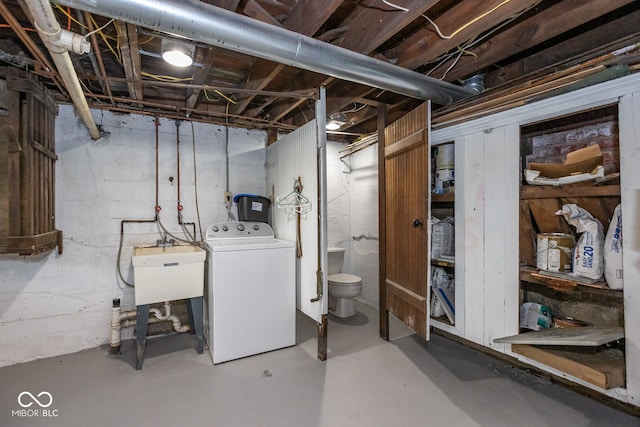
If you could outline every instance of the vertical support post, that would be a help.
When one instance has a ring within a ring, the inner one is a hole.
[[[322,305],[322,323],[318,323],[318,359],[324,361],[327,356],[327,315],[328,311],[327,292],[327,274],[323,273],[327,271],[327,172],[326,145],[326,89],[322,86],[319,91],[319,99],[316,100],[315,107],[317,131],[317,156],[318,166],[317,170],[318,188],[318,286],[322,292],[317,294]]]
[[[325,361],[327,357],[327,339],[328,319],[328,315],[323,313],[321,323],[318,323],[318,354],[317,356],[320,361]]]
[[[189,299],[191,329],[195,330],[195,334],[197,339],[196,349],[198,354],[202,354],[204,352],[203,329],[203,297],[195,297]]]
[[[377,126],[378,134],[378,179],[379,209],[379,312],[379,332],[381,337],[385,340],[389,340],[389,314],[387,309],[386,296],[386,192],[385,169],[385,158],[384,154],[385,146],[385,130],[387,118],[387,109],[385,103],[378,106]]]
[[[150,304],[137,306],[136,321],[136,341],[137,345],[136,358],[136,370],[142,369],[143,362],[144,358],[144,353],[146,342],[146,336],[147,332],[150,308]]]

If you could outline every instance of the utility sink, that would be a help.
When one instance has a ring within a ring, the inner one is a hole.
[[[140,305],[198,297],[203,296],[204,284],[204,263],[206,256],[206,251],[200,247],[185,245],[175,245],[177,246],[133,247],[132,264],[134,268],[135,304]]]

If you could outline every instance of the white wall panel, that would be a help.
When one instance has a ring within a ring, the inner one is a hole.
[[[303,186],[302,194],[311,201],[311,210],[301,216],[300,237],[302,248],[302,256],[299,260],[297,283],[298,287],[297,308],[320,323],[322,315],[327,313],[327,291],[325,283],[323,291],[325,298],[312,304],[311,300],[317,296],[316,290],[318,263],[318,190],[317,136],[316,121],[313,120],[291,133],[284,136],[268,147],[268,185],[275,197],[286,196],[292,192],[295,180],[300,177]],[[273,216],[273,226],[278,237],[295,242],[297,237],[296,215],[294,209],[274,207]]]
[[[486,130],[484,141],[484,160],[485,164],[483,182],[485,187],[484,216],[485,239],[484,244],[484,268],[485,280],[484,301],[485,313],[484,320],[484,345],[504,352],[505,344],[494,344],[493,339],[503,337],[511,333],[518,333],[518,296],[519,280],[517,271],[519,244],[518,238],[519,198],[518,186],[519,144],[512,143],[520,139],[517,125]]]
[[[484,260],[484,228],[485,212],[484,208],[485,190],[485,185],[483,177],[485,172],[484,151],[483,143],[484,139],[484,132],[478,132],[464,137],[463,144],[464,155],[461,162],[456,159],[456,209],[461,209],[463,227],[461,244],[464,252],[463,269],[464,267],[465,305],[464,324],[465,338],[480,344],[484,343],[484,293],[485,283]],[[458,276],[459,269],[455,269]]]
[[[634,93],[622,97],[619,107],[621,192],[622,202],[623,230],[624,305],[625,323],[625,350],[628,400],[640,407],[640,327],[640,261],[640,174],[637,169],[640,164],[640,89]]]

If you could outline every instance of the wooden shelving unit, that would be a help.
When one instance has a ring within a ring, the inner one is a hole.
[[[604,280],[591,283],[566,275],[558,277],[540,271],[536,266],[537,235],[541,233],[566,233],[576,235],[575,229],[569,225],[563,217],[555,214],[566,204],[576,204],[590,213],[603,225],[605,234],[615,208],[621,201],[621,190],[617,168],[617,149],[603,140],[609,153],[605,165],[609,175],[601,182],[592,181],[560,186],[547,186],[529,185],[523,181],[520,187],[520,278],[521,302],[535,301],[549,307],[555,315],[557,307],[560,316],[577,317],[592,327],[619,327],[622,325],[598,324],[612,320],[599,315],[601,310],[613,310],[620,315],[616,322],[622,322],[623,293],[608,287]],[[560,331],[558,340],[551,345],[544,345],[534,340],[528,342],[528,333],[524,330],[511,345],[512,352],[554,368],[604,389],[625,386],[625,364],[624,341],[616,342],[612,349],[609,345],[593,346],[567,343],[561,334],[590,328],[579,327],[567,329],[543,329],[532,334],[553,335]],[[600,123],[592,117],[595,111],[583,116],[565,117],[557,121],[541,122],[521,130],[521,151],[522,169],[526,169],[528,158],[544,159],[549,151],[566,149],[559,146],[566,136],[562,132],[574,132],[589,124]],[[606,109],[601,113],[612,123],[617,120],[610,109]],[[547,147],[539,140],[530,139],[539,136],[550,143]],[[586,140],[580,143],[589,145],[594,142]],[[582,121],[588,117],[589,121]]]

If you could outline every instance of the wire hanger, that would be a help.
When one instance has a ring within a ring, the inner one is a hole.
[[[299,176],[294,182],[292,191],[286,195],[278,196],[276,199],[276,206],[279,208],[284,208],[300,214],[303,214],[311,211],[312,205],[311,201],[301,193],[302,189],[301,179]]]

